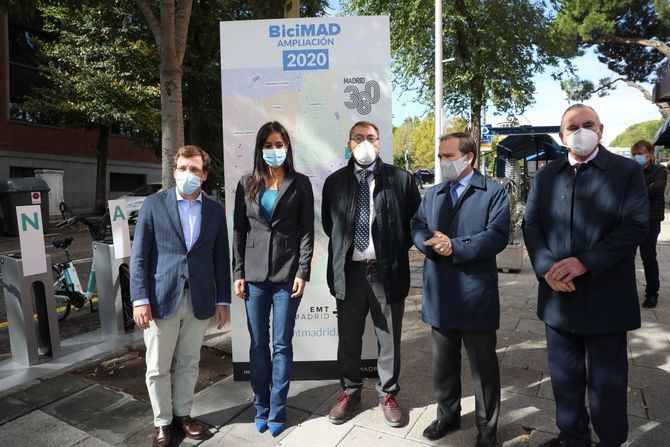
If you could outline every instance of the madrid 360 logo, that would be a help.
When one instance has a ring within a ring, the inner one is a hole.
[[[368,115],[372,110],[372,105],[378,103],[381,97],[380,86],[378,81],[374,80],[367,80],[363,77],[345,77],[344,82],[345,86],[344,93],[350,96],[344,103],[347,108],[356,110],[360,115]]]

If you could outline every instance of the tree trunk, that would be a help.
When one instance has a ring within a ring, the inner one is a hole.
[[[627,85],[640,91],[647,100],[653,103],[653,97],[651,93],[645,87],[638,83],[627,80],[623,80]],[[666,103],[655,103],[659,110],[659,112],[663,118],[667,119],[670,115],[670,104]]]
[[[110,130],[108,126],[103,125],[99,127],[99,134],[96,151],[97,164],[96,175],[96,187],[94,211],[96,215],[101,215],[105,213],[106,205],[107,170],[108,146]]]
[[[156,17],[149,0],[134,0],[145,18],[152,32],[160,57],[161,125],[162,139],[162,182],[163,188],[168,188],[174,185],[173,170],[173,158],[175,153],[184,143],[184,132],[182,90],[182,67],[192,9],[192,0],[181,0],[177,3],[173,0],[160,0],[159,4],[160,16]]]
[[[476,157],[477,163],[479,163],[480,155],[481,133],[481,118],[482,104],[481,100],[474,99],[471,103],[470,130],[470,136],[474,139],[477,150]]]
[[[184,145],[183,111],[182,94],[182,73],[180,68],[169,69],[164,67],[165,63],[162,63],[160,70],[161,100],[161,122],[162,144],[162,182],[163,188],[168,188],[174,186],[173,167],[173,159],[178,149]]]

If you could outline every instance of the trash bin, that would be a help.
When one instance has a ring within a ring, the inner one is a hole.
[[[44,234],[48,232],[49,216],[49,205],[48,194],[50,189],[45,181],[41,179],[33,177],[27,177],[25,178],[12,178],[0,181],[0,205],[2,209],[4,233],[9,236],[18,236],[18,224],[16,214],[16,207],[19,206],[40,204],[41,208],[41,212],[44,230]]]

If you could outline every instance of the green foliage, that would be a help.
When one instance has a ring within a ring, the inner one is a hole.
[[[44,31],[50,36],[49,40],[37,42],[42,56],[40,71],[49,80],[49,87],[40,88],[23,106],[47,115],[55,116],[69,125],[92,127],[103,126],[120,129],[134,137],[144,137],[151,142],[159,132],[159,93],[158,77],[155,68],[158,63],[156,51],[151,47],[148,31],[143,23],[127,13],[133,8],[132,0],[109,0],[103,3],[90,1],[75,4],[46,2],[39,3],[38,8],[44,22]]]
[[[543,3],[523,0],[443,0],[443,38],[444,58],[456,58],[444,64],[444,91],[446,104],[452,113],[478,113],[478,108],[490,101],[499,111],[520,113],[533,102],[534,86],[532,79],[534,74],[543,70],[547,65],[557,63],[557,49],[548,32],[549,19]],[[430,1],[383,0],[348,0],[348,12],[361,15],[391,14],[391,44],[393,56],[394,83],[402,89],[415,91],[424,105],[433,104],[434,93],[434,3]]]
[[[405,167],[405,150],[409,146],[409,170],[414,171],[420,166],[425,169],[434,168],[434,157],[435,151],[434,138],[434,114],[430,114],[422,119],[415,117],[408,117],[401,126],[394,128],[393,135],[393,161],[395,165]],[[468,121],[461,117],[450,117],[446,123],[446,133],[462,132],[468,125]]]
[[[664,123],[665,119],[660,119],[658,120],[648,121],[634,124],[630,126],[622,133],[617,136],[609,145],[613,147],[631,147],[636,142],[643,139],[651,142],[659,128]]]
[[[434,164],[434,117],[430,115],[422,120],[417,117],[408,117],[402,125],[394,129],[393,136],[393,158],[394,164],[401,167],[405,167],[405,150],[409,146],[409,169],[414,172],[421,165],[422,168],[433,168]]]
[[[649,82],[654,78],[665,57],[661,52],[652,47],[646,47],[633,42],[623,43],[619,38],[633,39],[638,38],[649,39],[667,43],[670,38],[670,2],[663,0],[551,0],[557,12],[552,28],[552,34],[570,56],[581,54],[586,47],[595,45],[600,61],[607,64],[608,68],[634,82]]]

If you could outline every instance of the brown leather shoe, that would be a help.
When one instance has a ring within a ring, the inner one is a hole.
[[[160,426],[154,427],[154,431],[153,438],[152,447],[168,447],[170,443],[171,435],[170,429],[170,425]]]
[[[344,423],[349,419],[354,411],[360,408],[361,400],[361,392],[349,393],[344,391],[339,397],[337,402],[331,409],[328,416],[329,421],[334,424],[337,425]]]
[[[207,431],[205,427],[200,423],[191,417],[187,416],[180,417],[174,415],[173,420],[177,428],[181,429],[188,438],[199,440],[206,438]]]
[[[397,427],[401,425],[403,421],[403,414],[395,398],[392,394],[387,394],[386,396],[380,398],[380,406],[382,410],[387,424],[392,427]]]

